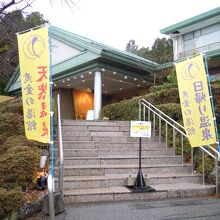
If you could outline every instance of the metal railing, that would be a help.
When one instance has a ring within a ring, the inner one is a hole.
[[[216,42],[216,43],[211,44],[195,48],[193,48],[193,49],[181,52],[178,52],[178,59],[183,58],[190,56],[192,56],[196,51],[196,54],[202,53],[215,50],[220,49],[220,42]]]
[[[59,144],[58,151],[59,158],[58,161],[58,179],[59,177],[58,186],[59,190],[61,193],[63,197],[64,193],[64,161],[63,150],[62,133],[61,125],[60,104],[60,95],[58,92],[57,97],[57,122],[58,144]]]
[[[172,146],[174,149],[174,155],[176,155],[176,146],[177,136],[179,136],[179,140],[181,147],[181,151],[182,165],[184,165],[184,140],[188,140],[184,127],[180,124],[161,111],[153,105],[144,99],[140,99],[139,104],[139,120],[142,120],[146,121],[147,120],[152,122],[152,136],[154,136],[158,135],[159,141],[161,144],[162,140],[162,126],[165,126],[165,134],[163,134],[166,147],[167,148],[169,147],[168,138],[168,133],[169,129],[171,129],[172,135]],[[203,185],[205,185],[205,153],[215,160],[216,180],[216,194],[218,195],[219,190],[218,187],[218,161],[220,157],[219,153],[216,149],[209,145],[205,146],[200,146],[199,148],[201,149],[202,153],[202,169]],[[194,173],[194,148],[191,147],[191,171],[193,175]]]

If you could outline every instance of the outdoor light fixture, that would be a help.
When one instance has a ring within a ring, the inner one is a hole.
[[[144,80],[141,82],[145,83],[147,81]]]
[[[53,85],[56,87],[56,84]]]
[[[84,76],[82,75],[79,77],[84,78]]]
[[[125,76],[124,75],[124,79],[127,79],[129,77]]]
[[[67,77],[67,81],[70,81],[69,77],[68,79]]]
[[[44,168],[44,167],[46,163],[47,157],[49,156],[49,152],[45,149],[43,149],[41,153],[40,162],[39,161],[39,166],[41,169]]]
[[[61,81],[64,83],[65,83],[65,80]]]
[[[75,75],[73,78],[76,79]]]
[[[93,72],[89,71],[89,75],[93,74],[91,73]]]
[[[70,84],[68,84],[68,87],[70,87]]]
[[[139,86],[141,85],[137,84],[138,87],[141,87]]]
[[[101,71],[104,72],[105,72],[105,68],[102,68]]]
[[[105,85],[106,84],[102,84],[103,88]]]
[[[85,81],[86,80],[82,80],[83,84]]]
[[[137,81],[137,78],[134,78],[134,81]]]
[[[113,74],[116,75],[118,73],[114,71]]]

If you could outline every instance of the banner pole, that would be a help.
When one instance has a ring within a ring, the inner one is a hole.
[[[205,63],[206,73],[208,84],[210,96],[211,101],[212,111],[214,119],[214,123],[216,134],[216,139],[218,146],[218,150],[220,153],[220,149],[219,138],[217,124],[216,120],[216,116],[214,106],[214,100],[211,87],[210,78],[208,69],[208,65],[207,58],[206,54],[203,54],[203,56]]]
[[[53,114],[52,97],[52,89],[53,85],[52,78],[52,48],[51,33],[51,29],[52,28],[48,27],[49,35],[49,44],[50,60],[50,132],[51,136],[50,138],[51,154],[51,160],[52,158],[51,167],[51,173],[53,181],[53,192],[55,191],[54,186],[54,141],[53,124]]]

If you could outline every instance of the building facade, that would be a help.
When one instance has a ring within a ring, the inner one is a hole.
[[[212,10],[198,15],[165,28],[160,31],[163,34],[169,35],[173,40],[173,57],[176,62],[193,56],[201,53],[205,53],[208,58],[209,70],[211,80],[220,80],[220,7],[219,7]]]
[[[131,53],[119,50],[72,33],[53,26],[50,29],[52,37],[52,65],[53,93],[55,97],[58,92],[61,96],[61,115],[63,119],[86,119],[88,111],[93,111],[94,120],[100,119],[100,113],[103,106],[125,99],[144,94],[148,92],[148,88],[154,83],[154,74],[159,65],[156,63]],[[10,94],[21,94],[21,84],[19,67],[10,80],[6,88],[6,92]]]

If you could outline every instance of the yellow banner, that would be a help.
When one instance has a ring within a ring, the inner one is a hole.
[[[215,129],[212,110],[206,73],[202,54],[195,57],[176,64],[176,69],[179,91],[184,127],[189,139],[190,143],[192,147],[196,147],[216,143],[216,138]]]
[[[24,118],[25,132],[27,138],[30,139],[45,143],[50,143],[50,87],[49,83],[50,79],[50,71],[49,43],[48,28],[44,27],[36,30],[27,32],[23,34],[18,35],[19,62],[20,66],[20,75],[22,87],[22,91],[23,107]]]

